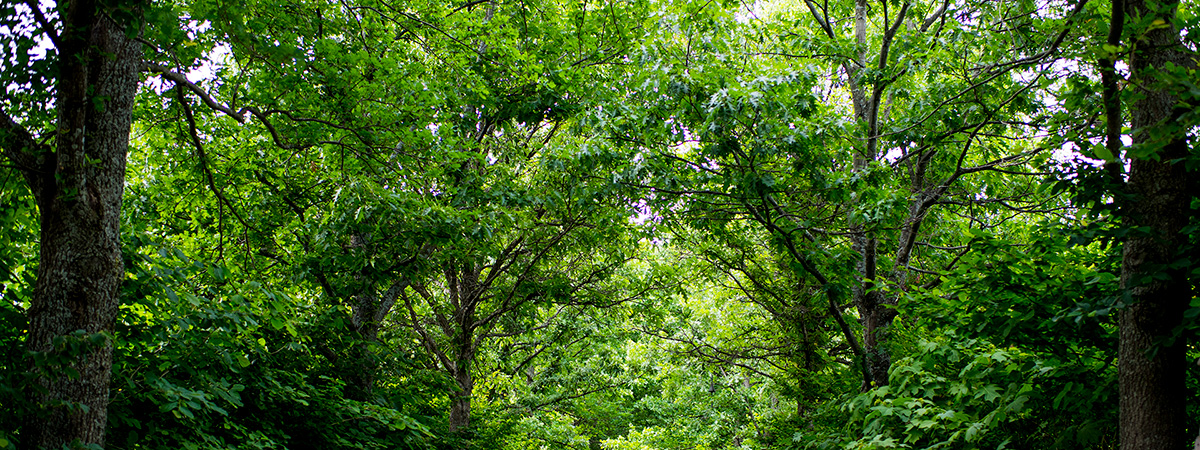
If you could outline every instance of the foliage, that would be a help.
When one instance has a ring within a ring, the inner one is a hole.
[[[428,425],[401,412],[415,400],[401,397],[388,406],[345,400],[341,381],[320,374],[329,370],[313,366],[314,330],[332,325],[328,316],[311,314],[311,308],[282,292],[273,291],[256,282],[237,282],[224,266],[192,259],[179,250],[153,243],[142,236],[130,236],[130,275],[116,337],[119,352],[114,377],[114,396],[110,414],[111,444],[117,448],[287,448],[425,448],[432,434]]]
[[[15,427],[8,424],[17,424],[22,417],[33,413],[27,409],[26,389],[30,388],[31,380],[23,372],[29,361],[21,350],[28,325],[24,310],[28,306],[34,279],[34,268],[36,264],[36,224],[31,213],[35,208],[32,196],[16,182],[17,173],[0,168],[0,177],[4,177],[0,189],[0,267],[0,345],[0,382],[0,422],[6,424],[0,428],[0,440],[13,443]],[[7,448],[9,444],[2,444],[0,448]]]
[[[947,335],[936,340],[920,342],[913,356],[897,361],[893,368],[891,384],[850,398],[842,407],[851,436],[863,436],[856,440],[797,432],[797,443],[807,442],[809,448],[939,448],[1026,448],[1031,445],[1046,448],[1106,448],[1112,446],[1111,417],[1081,417],[1064,424],[1060,419],[1064,413],[1106,404],[1114,378],[1080,389],[1075,381],[1082,371],[1063,362],[1043,359],[1014,347],[1000,348],[982,341]]]
[[[99,345],[114,345],[108,448],[492,449],[1116,448],[1118,316],[1132,305],[1121,277],[1122,241],[1147,234],[1121,221],[1130,200],[1111,163],[1155,155],[1151,145],[1105,154],[1097,58],[1127,57],[1129,49],[1103,46],[1108,4],[1070,1],[835,1],[831,2],[447,1],[181,0],[147,5],[142,29],[146,78],[136,98],[122,212],[125,275],[114,333],[60,336],[55,354],[24,351],[39,256],[39,206],[6,158],[0,174],[0,450],[20,446],[40,407],[30,402],[37,374],[72,377],[70,362]],[[32,127],[53,122],[53,48],[24,32],[40,20],[58,23],[62,5],[38,20],[28,6],[9,6],[0,25],[5,116]],[[1193,266],[1199,203],[1193,200],[1176,262],[1149,277]],[[1198,99],[1193,67],[1171,67],[1158,75],[1189,106]],[[1194,301],[1165,342],[1193,339],[1200,302]],[[1188,110],[1169,131],[1194,137],[1195,113]],[[1199,15],[1183,1],[1177,25],[1194,31]],[[1189,399],[1196,399],[1200,367],[1188,367]],[[1123,101],[1137,101],[1140,92],[1121,84]],[[1175,164],[1195,166],[1195,149]],[[1184,275],[1195,293],[1196,269]]]

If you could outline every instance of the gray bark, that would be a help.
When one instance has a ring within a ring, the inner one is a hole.
[[[57,40],[59,55],[56,94],[57,120],[56,147],[42,146],[9,115],[0,120],[0,144],[6,157],[21,169],[37,201],[40,214],[40,251],[36,285],[28,314],[29,326],[27,348],[39,356],[34,370],[43,371],[39,382],[45,390],[33,396],[41,413],[25,422],[21,436],[29,448],[54,448],[83,444],[104,445],[112,351],[109,335],[118,305],[118,288],[124,273],[119,240],[120,211],[133,101],[139,80],[141,45],[126,35],[126,25],[113,22],[112,15],[95,1],[72,1],[65,9],[61,36]],[[84,337],[103,337],[94,341],[69,337],[81,329]],[[59,362],[80,373],[78,377],[68,377]],[[63,345],[71,341],[84,345]]]
[[[1192,298],[1186,269],[1166,267],[1182,257],[1177,252],[1187,244],[1187,238],[1179,232],[1188,222],[1190,194],[1194,187],[1182,163],[1172,162],[1189,155],[1183,131],[1170,131],[1179,115],[1177,97],[1165,87],[1156,85],[1152,72],[1170,62],[1181,66],[1190,65],[1189,58],[1179,41],[1179,31],[1170,25],[1164,28],[1137,32],[1130,64],[1132,86],[1137,86],[1141,98],[1131,105],[1133,145],[1157,147],[1156,158],[1133,159],[1126,191],[1133,196],[1123,206],[1125,225],[1132,227],[1148,227],[1153,232],[1131,236],[1124,241],[1121,283],[1130,296],[1131,305],[1120,314],[1119,380],[1120,384],[1120,448],[1128,450],[1186,448],[1188,440],[1184,433],[1186,416],[1185,398],[1186,337],[1164,341],[1179,324]],[[1126,1],[1125,11],[1131,23],[1138,23],[1139,18],[1153,15],[1171,25],[1178,2]]]
[[[378,359],[372,347],[380,342],[379,333],[383,322],[400,296],[400,292],[408,286],[408,281],[403,279],[394,283],[380,295],[374,285],[370,286],[367,291],[356,296],[351,306],[352,312],[351,327],[360,341],[351,350],[349,371],[346,376],[348,384],[346,394],[348,398],[360,401],[372,401],[375,396],[374,385],[379,366]]]
[[[471,397],[474,382],[470,367],[473,356],[459,358],[453,374],[456,384],[456,389],[450,392],[451,398],[451,406],[449,418],[449,433],[460,433],[469,429],[470,425]]]

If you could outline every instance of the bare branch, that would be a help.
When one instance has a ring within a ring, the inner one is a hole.
[[[34,0],[25,0],[25,4],[31,9],[35,19],[39,24],[43,33],[48,37],[56,48],[61,48],[59,37],[56,30],[53,25],[49,22],[40,9],[38,2]]]
[[[811,0],[804,0],[812,16],[829,38],[835,38],[835,35],[829,22],[827,16],[822,14],[817,11],[815,3]]]
[[[921,33],[926,32],[932,24],[939,21],[945,14],[947,12],[950,0],[945,0],[934,13],[927,17],[920,28]]]
[[[222,190],[217,187],[215,183],[213,173],[209,164],[209,159],[198,133],[197,125],[194,116],[185,96],[182,86],[177,85],[177,97],[183,110],[187,123],[190,137],[193,145],[197,152],[197,156],[200,166],[210,190],[214,193],[218,200],[232,211],[235,217],[245,228],[258,232],[260,231],[248,222],[240,213],[236,207],[227,199]]]
[[[413,304],[404,289],[400,291],[400,297],[404,304],[408,313],[411,326],[417,333],[420,338],[421,343],[428,353],[433,357],[447,370],[451,370],[453,364],[448,357],[445,352],[441,351],[433,337],[419,321]],[[418,289],[416,285],[412,285],[415,291],[424,296],[428,293],[422,293],[423,289]]]
[[[469,9],[474,6],[490,1],[492,0],[475,0],[466,3],[456,8],[446,15],[448,17],[464,9]]]
[[[174,71],[167,67],[152,63],[148,63],[146,67],[148,71],[159,74],[164,78],[184,87],[196,95],[203,101],[205,105],[212,109],[223,113],[233,118],[239,123],[245,123],[244,112],[234,110],[228,106],[222,105],[213,99],[204,89],[187,79],[185,75]]]
[[[594,393],[618,387],[621,384],[613,383],[611,384],[605,384],[570,395],[565,395],[553,396],[550,400],[528,407],[532,411],[536,411],[547,406],[567,400],[577,399]]]
[[[286,144],[274,126],[268,118],[270,114],[281,113],[296,121],[314,121],[329,125],[333,124],[315,119],[296,119],[284,111],[274,110],[263,112],[252,106],[248,106],[236,111],[231,107],[218,102],[204,89],[187,79],[186,76],[161,65],[151,63],[146,65],[148,71],[160,74],[160,76],[173,82],[178,86],[184,87],[199,97],[205,105],[214,110],[225,114],[240,123],[246,123],[245,114],[248,112],[260,122],[267,130],[276,146],[283,149],[305,149],[313,146],[313,144]]]

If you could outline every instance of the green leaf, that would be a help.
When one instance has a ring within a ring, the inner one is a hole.
[[[983,397],[987,401],[991,401],[999,397],[1000,397],[999,388],[994,385],[987,385],[982,388],[978,391],[974,397],[977,398]]]
[[[1092,150],[1095,155],[1099,158],[1104,160],[1108,162],[1116,162],[1115,157],[1109,150],[1105,145],[1095,145]]]

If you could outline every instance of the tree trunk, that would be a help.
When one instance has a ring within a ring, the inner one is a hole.
[[[863,297],[864,301],[860,310],[863,316],[864,334],[864,350],[867,361],[867,367],[871,377],[872,386],[864,386],[863,391],[868,390],[873,387],[889,385],[888,379],[891,362],[891,357],[886,346],[888,339],[888,329],[897,315],[895,305],[886,303],[882,295],[878,295],[877,291],[868,293]]]
[[[480,268],[473,263],[465,263],[459,275],[446,278],[456,280],[451,283],[451,303],[457,305],[453,315],[456,329],[456,333],[452,336],[455,358],[451,371],[457,385],[450,394],[451,398],[451,407],[449,419],[449,430],[451,434],[458,434],[469,442],[473,437],[469,431],[470,423],[471,397],[473,392],[474,380],[472,372],[476,349],[475,331],[476,310],[481,294],[478,283]]]
[[[454,376],[456,383],[456,389],[451,392],[451,407],[449,419],[449,431],[452,433],[458,433],[464,431],[470,426],[471,394],[473,390],[473,377],[471,373],[469,361],[459,360],[460,365]]]
[[[345,370],[349,372],[345,375],[347,384],[345,395],[348,399],[364,402],[369,402],[375,397],[374,386],[378,364],[377,360],[372,350],[370,342],[364,341],[356,344],[352,347],[349,362],[350,366]]]
[[[887,385],[890,356],[883,345],[886,341],[885,331],[894,316],[894,310],[885,308],[879,294],[871,290],[877,267],[877,240],[864,224],[851,221],[851,245],[859,257],[856,264],[857,279],[852,288],[854,303],[858,310],[863,329],[863,347],[867,374],[860,389],[865,391],[877,386]],[[876,157],[875,152],[877,137],[874,130],[879,105],[865,92],[870,83],[863,83],[858,74],[861,67],[851,62],[844,64],[856,120],[867,125],[867,134],[864,138],[865,146],[854,154],[853,167],[855,172],[863,172]],[[868,4],[867,0],[856,0],[854,22],[858,61],[864,65],[868,60],[866,32]]]
[[[32,303],[28,313],[29,324],[28,349],[48,359],[36,358],[45,392],[35,397],[43,414],[30,419],[21,435],[30,448],[59,448],[84,444],[104,445],[112,356],[111,329],[118,305],[118,288],[124,274],[119,237],[120,211],[133,101],[139,79],[141,45],[127,36],[124,24],[113,23],[111,11],[101,11],[96,3],[82,0],[67,6],[60,43],[59,78],[57,82],[57,148],[35,156],[39,167],[22,168],[38,202],[40,214],[40,258]],[[53,363],[61,361],[80,375],[71,377]],[[82,329],[84,340],[67,337]]]
[[[1178,65],[1190,65],[1186,53],[1179,43],[1179,31],[1171,24],[1178,2],[1127,1],[1125,10],[1132,23],[1138,23],[1139,18],[1152,15],[1165,21],[1166,27],[1146,31],[1134,30],[1138,37],[1130,62],[1132,83],[1143,97],[1132,104],[1133,145],[1161,147],[1154,158],[1133,159],[1127,190],[1132,196],[1123,211],[1125,224],[1130,227],[1149,227],[1150,233],[1133,235],[1125,240],[1121,281],[1130,296],[1131,305],[1120,314],[1119,380],[1120,384],[1120,441],[1123,450],[1184,448],[1189,442],[1185,435],[1185,395],[1186,337],[1164,341],[1180,323],[1191,299],[1187,270],[1168,267],[1184,256],[1177,253],[1188,241],[1180,232],[1188,220],[1190,195],[1188,175],[1180,159],[1188,156],[1187,143],[1182,131],[1174,131],[1178,100],[1168,89],[1155,85],[1153,70],[1163,68],[1168,61]]]
[[[374,397],[374,383],[379,367],[379,360],[372,347],[380,342],[379,333],[383,320],[387,317],[400,294],[409,284],[406,278],[392,283],[391,287],[382,294],[378,294],[374,285],[365,292],[354,297],[352,304],[351,326],[359,342],[352,346],[348,371],[346,375],[348,385],[346,394],[347,398],[360,401],[371,401]]]
[[[379,322],[374,320],[378,310],[377,296],[370,292],[355,297],[352,306],[351,328],[354,332],[357,342],[350,349],[349,367],[347,367],[346,381],[347,381],[346,397],[353,400],[362,401],[370,401],[374,395],[374,382],[378,365],[371,346],[378,341]]]

